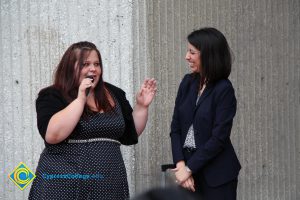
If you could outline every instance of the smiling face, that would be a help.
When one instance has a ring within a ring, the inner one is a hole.
[[[201,73],[201,60],[200,51],[195,47],[189,43],[188,44],[188,49],[185,58],[187,61],[190,68],[193,73]]]
[[[98,83],[102,72],[100,64],[100,61],[97,52],[94,50],[93,50],[89,52],[86,52],[87,55],[86,59],[84,59],[82,68],[80,73],[79,82],[80,84],[82,80],[88,76],[89,76],[93,77],[94,81],[93,82],[92,88],[95,88],[97,84]]]

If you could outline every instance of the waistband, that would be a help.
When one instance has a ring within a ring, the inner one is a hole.
[[[187,152],[192,153],[196,151],[197,149],[196,148],[188,147],[184,147],[183,150]]]
[[[97,142],[101,141],[110,142],[116,143],[120,145],[122,144],[118,141],[113,139],[107,138],[92,138],[90,139],[83,139],[79,140],[71,139],[66,140],[67,143],[84,143]]]

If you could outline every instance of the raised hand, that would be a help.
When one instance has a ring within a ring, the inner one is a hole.
[[[152,78],[150,79],[145,79],[144,82],[141,87],[139,91],[136,96],[136,104],[140,106],[147,107],[149,106],[153,99],[156,93],[157,88],[156,85],[156,80]]]

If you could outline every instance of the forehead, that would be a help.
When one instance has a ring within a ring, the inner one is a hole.
[[[97,53],[96,50],[90,49],[81,49],[79,50],[78,48],[78,51],[76,53],[77,58],[80,60],[86,60],[95,59],[99,60],[101,58],[99,58]]]
[[[88,51],[84,53],[85,55],[84,56],[86,60],[92,60],[90,59],[94,60],[97,59],[95,60],[99,60],[99,58],[97,52],[94,50],[90,50],[92,51]]]
[[[188,49],[195,50],[199,50],[197,48],[188,42],[188,46],[187,44],[188,48]]]

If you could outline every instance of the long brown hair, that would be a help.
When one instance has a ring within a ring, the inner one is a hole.
[[[75,43],[68,48],[62,57],[55,71],[54,76],[54,87],[61,91],[65,99],[70,102],[77,98],[78,90],[80,84],[79,81],[80,73],[83,67],[84,62],[87,58],[90,52],[94,50],[97,54],[100,62],[101,74],[98,82],[94,90],[95,98],[95,102],[98,110],[102,110],[105,112],[112,110],[112,106],[109,101],[104,85],[103,76],[103,68],[101,56],[100,52],[94,44],[90,42],[85,41],[81,42]],[[90,110],[89,109],[86,104],[84,113]],[[77,67],[75,65],[77,61]]]

